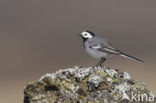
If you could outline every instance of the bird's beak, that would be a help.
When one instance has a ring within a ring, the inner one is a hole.
[[[77,34],[77,36],[81,36],[81,34]]]

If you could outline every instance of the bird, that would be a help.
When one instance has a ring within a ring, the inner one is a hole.
[[[88,30],[87,30],[77,35],[80,36],[83,40],[83,45],[85,49],[86,53],[87,53],[94,58],[99,59],[100,59],[96,65],[97,66],[101,66],[106,59],[115,55],[118,55],[132,60],[136,60],[135,61],[143,63],[144,61],[142,60],[127,54],[118,49],[107,40],[107,39],[96,36],[95,33],[92,32]]]

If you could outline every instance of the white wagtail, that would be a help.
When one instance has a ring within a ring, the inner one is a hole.
[[[85,31],[80,34],[78,35],[82,37],[83,41],[83,45],[85,49],[86,52],[93,57],[96,58],[100,59],[100,60],[97,64],[96,66],[101,66],[102,64],[106,59],[106,58],[110,57],[114,55],[119,55],[124,57],[127,58],[140,62],[144,62],[143,61],[139,59],[124,53],[118,49],[116,48],[107,41],[106,39],[98,37],[92,32],[90,31]]]

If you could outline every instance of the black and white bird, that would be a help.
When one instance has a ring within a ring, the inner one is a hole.
[[[139,62],[143,62],[143,61],[139,59],[124,53],[118,49],[116,48],[109,42],[106,39],[98,37],[92,32],[90,31],[84,31],[80,34],[78,35],[81,36],[83,40],[83,45],[85,49],[86,52],[91,56],[95,58],[100,59],[100,60],[97,64],[96,66],[101,66],[106,59],[114,55],[119,55],[123,57],[131,59]]]

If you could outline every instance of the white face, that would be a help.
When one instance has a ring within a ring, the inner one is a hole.
[[[84,38],[92,38],[93,36],[88,32],[85,31],[81,33],[81,36]]]

